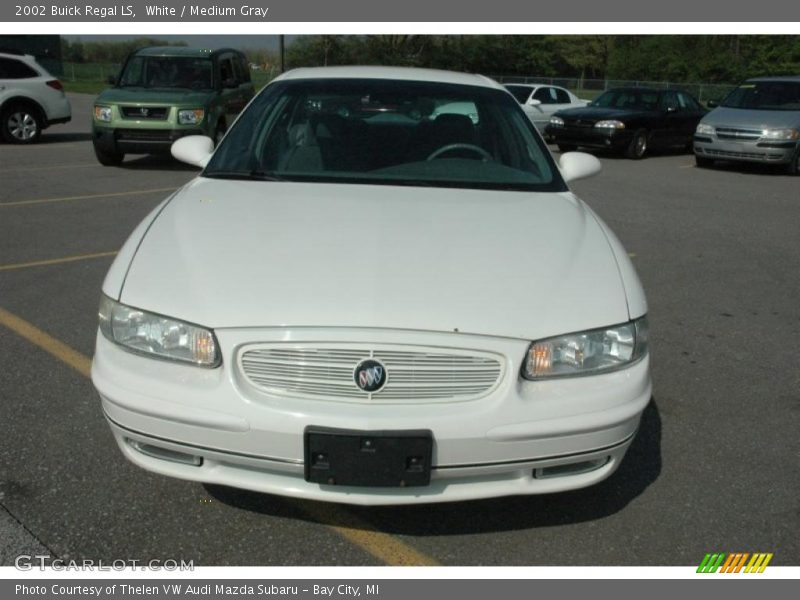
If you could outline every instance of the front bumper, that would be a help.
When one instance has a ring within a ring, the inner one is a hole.
[[[589,127],[555,127],[548,125],[545,132],[551,141],[557,144],[578,146],[619,151],[623,150],[630,144],[632,137],[632,131],[624,129],[599,128]]]
[[[750,162],[770,164],[786,164],[792,161],[798,151],[798,143],[793,141],[744,141],[722,140],[710,135],[697,135],[693,137],[694,152],[697,156],[714,160],[724,160]]]
[[[206,135],[202,129],[174,129],[116,128],[95,126],[93,130],[93,144],[110,153],[119,152],[137,154],[168,154],[172,144],[180,138],[191,135]]]
[[[204,370],[130,354],[99,335],[91,376],[119,447],[128,459],[146,469],[173,477],[302,498],[358,504],[403,504],[466,500],[510,495],[546,493],[574,489],[597,483],[615,471],[632,440],[651,394],[648,357],[624,370],[599,376],[535,382],[524,381],[517,375],[528,344],[524,341],[446,334],[368,330],[300,330],[266,329],[255,332],[258,342],[289,340],[293,342],[338,341],[459,347],[494,351],[505,358],[502,380],[486,397],[462,402],[369,404],[274,397],[250,388],[237,369],[235,357],[240,348],[254,340],[253,330],[216,330],[223,353],[222,367]],[[434,434],[431,481],[427,487],[370,488],[327,485],[305,482],[303,432],[309,426],[368,431],[428,429]]]

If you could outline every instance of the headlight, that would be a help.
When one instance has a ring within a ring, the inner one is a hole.
[[[703,123],[698,123],[695,134],[708,135],[714,135],[716,132],[714,127]]]
[[[556,116],[552,116],[550,119],[549,124],[554,127],[562,127],[564,126],[564,122],[562,118]]]
[[[786,140],[788,141],[800,139],[800,134],[797,129],[764,129],[762,133],[761,139],[772,140]]]
[[[624,129],[626,125],[622,122],[617,120],[602,120],[595,123],[594,127],[597,128],[620,129]]]
[[[646,316],[637,320],[615,326],[550,338],[533,342],[528,351],[521,374],[528,379],[538,379],[599,374],[623,368],[640,359],[647,353],[648,337],[648,329]]]
[[[103,106],[94,106],[94,116],[96,120],[106,122],[110,122],[112,118],[112,111],[111,107]]]
[[[178,110],[178,123],[183,125],[190,124],[196,124],[200,123],[203,119],[204,115],[204,109],[190,109],[186,110]]]
[[[210,330],[163,316],[146,312],[117,302],[103,295],[101,299],[99,314],[100,331],[111,341],[137,353],[209,367],[218,366],[220,359],[216,339]]]

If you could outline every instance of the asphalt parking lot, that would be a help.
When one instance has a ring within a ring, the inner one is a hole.
[[[657,155],[638,162],[603,156],[604,173],[572,187],[610,224],[631,254],[647,292],[650,309],[654,398],[643,418],[639,434],[618,472],[599,486],[571,493],[419,507],[357,508],[287,499],[167,479],[141,470],[126,462],[114,443],[88,375],[101,282],[117,250],[137,223],[167,194],[196,175],[196,171],[167,159],[132,158],[119,168],[102,167],[94,160],[88,128],[91,97],[72,95],[74,122],[47,130],[41,143],[27,147],[0,145],[0,542],[0,564],[9,565],[19,553],[39,552],[66,559],[185,559],[200,565],[372,565],[393,564],[498,565],[698,565],[706,552],[773,552],[772,565],[800,565],[800,372],[797,347],[800,336],[800,180],[761,168],[697,169],[690,154]]]

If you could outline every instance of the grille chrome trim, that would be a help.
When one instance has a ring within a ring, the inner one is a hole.
[[[307,343],[297,344],[277,343],[247,344],[237,352],[236,360],[239,372],[248,383],[258,391],[273,396],[328,401],[376,404],[389,403],[427,403],[471,401],[487,395],[499,385],[505,373],[505,358],[497,353],[456,348],[356,343]],[[384,364],[388,375],[385,386],[378,391],[370,393],[362,391],[354,382],[354,372],[358,364],[365,359],[372,359]]]
[[[761,130],[730,127],[715,127],[716,134],[718,139],[725,140],[752,141],[758,140],[762,137],[763,133]]]

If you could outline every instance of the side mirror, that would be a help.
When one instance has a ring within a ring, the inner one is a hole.
[[[715,108],[719,106],[719,102],[716,100],[708,100],[706,103],[707,107],[710,108]]]
[[[561,155],[559,164],[565,183],[592,176],[598,173],[602,170],[602,166],[599,160],[594,156],[590,154],[581,152],[568,152]]]
[[[107,79],[107,83],[111,85],[116,85],[117,83],[117,76],[113,75],[109,75]]]
[[[212,139],[206,136],[200,135],[191,135],[179,139],[171,145],[171,152],[174,158],[185,163],[202,168],[206,166],[213,152],[214,147],[214,143]]]
[[[531,98],[528,102],[528,104],[531,106],[539,106],[543,103],[540,100]]]

